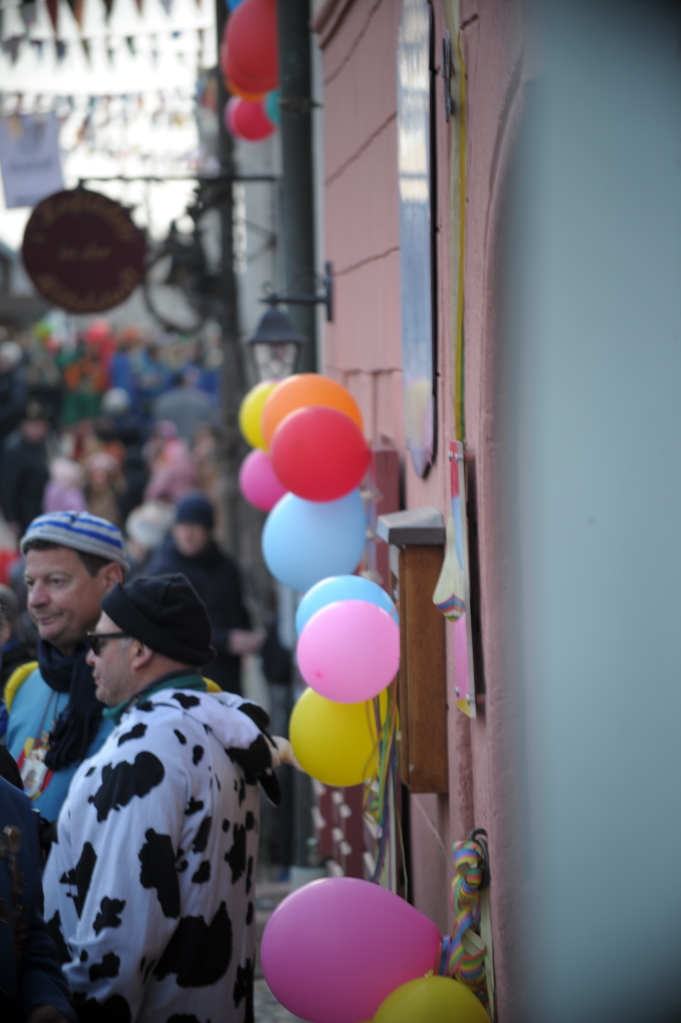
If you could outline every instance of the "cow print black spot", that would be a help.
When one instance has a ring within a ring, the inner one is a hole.
[[[86,950],[82,950],[80,954],[80,962],[84,963],[88,961],[89,956]]]
[[[246,893],[249,894],[252,887],[252,879],[254,863],[254,859],[251,855],[248,860],[248,864],[246,882]]]
[[[178,729],[174,729],[174,733],[182,745],[186,744],[187,740],[184,734]]]
[[[91,843],[85,841],[79,860],[74,868],[60,878],[60,883],[76,887],[77,894],[68,893],[73,899],[77,915],[80,919],[84,902],[88,892],[94,868],[97,860],[97,856]]]
[[[80,1023],[130,1023],[132,1016],[128,1002],[122,995],[118,994],[111,996],[103,1004],[94,999],[86,999],[83,994],[76,994],[73,999],[77,1007],[77,1015]]]
[[[238,966],[237,971],[237,975],[233,992],[234,1003],[237,1008],[242,1000],[246,999],[248,1004],[253,989],[254,973],[254,961],[247,959],[244,967]]]
[[[161,783],[165,774],[163,765],[159,758],[149,752],[142,752],[137,755],[133,764],[126,761],[119,762],[114,768],[110,763],[102,768],[102,784],[94,795],[89,797],[89,802],[94,804],[97,810],[97,822],[105,821],[112,809],[117,811],[131,802],[134,796],[142,798]]]
[[[192,844],[193,853],[200,853],[204,852],[208,841],[212,820],[212,816],[207,816],[201,823],[194,840]]]
[[[147,841],[140,851],[139,856],[142,865],[140,879],[143,888],[156,888],[163,915],[174,919],[180,916],[180,891],[174,852],[170,835],[158,834],[152,829],[148,829],[145,834]]]
[[[210,880],[211,872],[211,865],[209,860],[204,860],[200,865],[191,878],[192,882],[199,884],[205,883]]]
[[[185,810],[185,815],[188,816],[192,815],[198,812],[204,808],[204,803],[200,800],[196,800],[192,795]]]
[[[198,765],[202,758],[204,753],[204,748],[200,745],[196,744],[193,748],[193,755],[192,757],[194,765]]]
[[[195,696],[179,691],[173,693],[173,697],[180,705],[183,709],[187,710],[193,707],[200,705],[201,701]]]
[[[91,766],[87,771],[86,770],[85,777],[89,777],[94,773],[96,769],[95,766]]]
[[[232,873],[232,883],[235,884],[244,874],[246,867],[246,831],[245,826],[235,823],[233,827],[233,844],[228,853],[226,853],[224,859],[230,865]]]
[[[251,924],[253,920],[254,914],[254,903],[251,901],[249,901],[248,906],[246,920],[246,924],[247,926]]]
[[[96,963],[89,967],[89,973],[90,981],[93,983],[100,979],[107,978],[113,978],[118,977],[121,959],[113,952],[109,952],[103,956],[101,963]]]
[[[118,928],[121,924],[121,920],[120,915],[126,904],[124,900],[111,899],[105,896],[101,901],[100,906],[100,910],[95,919],[93,925],[94,932],[98,935],[100,931],[107,927]]]
[[[229,831],[230,826],[230,822],[228,819],[224,819],[222,825],[222,829],[225,833]]]
[[[224,900],[209,925],[202,916],[181,918],[173,935],[154,971],[155,978],[162,980],[170,973],[176,974],[178,987],[189,988],[203,987],[214,984],[227,972],[232,956],[232,926]]]
[[[263,708],[257,704],[247,702],[243,702],[237,709],[251,719],[258,727],[261,731],[265,731],[269,727],[270,721],[269,716]]]
[[[147,730],[147,725],[144,723],[136,723],[130,731],[123,734],[118,740],[118,744],[119,748],[125,742],[141,738],[144,736]]]
[[[245,822],[246,830],[249,831],[253,830],[255,826],[255,818],[253,812],[249,810],[247,812]]]

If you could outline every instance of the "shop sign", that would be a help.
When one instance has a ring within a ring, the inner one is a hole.
[[[63,188],[58,139],[59,135],[59,123],[55,113],[44,115],[25,115],[0,118],[0,167],[2,174],[6,208],[32,207],[49,195]]]
[[[39,292],[52,304],[70,312],[83,314],[104,312],[122,303],[143,280],[145,267],[145,240],[143,232],[136,227],[129,214],[120,204],[98,193],[80,188],[72,191],[57,192],[44,200],[34,209],[25,229],[22,254],[25,268]]]

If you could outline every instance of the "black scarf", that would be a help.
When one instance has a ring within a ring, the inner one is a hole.
[[[80,644],[73,655],[67,657],[51,644],[41,640],[38,649],[38,659],[41,676],[51,689],[60,693],[69,693],[69,701],[52,728],[49,738],[49,749],[45,757],[45,763],[50,770],[56,771],[83,760],[99,728],[104,705],[96,699],[92,670],[85,660],[88,650],[86,644]]]

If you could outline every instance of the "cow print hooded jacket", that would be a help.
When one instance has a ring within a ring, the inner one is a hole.
[[[58,822],[58,842],[53,845],[44,875],[45,917],[62,953],[65,972],[80,1019],[114,1023],[243,1022],[252,1017],[250,1008],[255,950],[255,878],[258,832],[258,777],[274,796],[271,751],[262,731],[267,719],[262,709],[231,694],[209,694],[181,689],[161,691],[129,709],[97,754],[82,764],[73,780]]]

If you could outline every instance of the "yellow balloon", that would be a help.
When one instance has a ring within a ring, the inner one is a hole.
[[[381,1005],[374,1016],[373,1023],[489,1023],[489,1018],[479,999],[460,982],[447,977],[433,976],[410,981],[393,991]]]
[[[239,427],[245,439],[252,447],[267,450],[267,444],[262,433],[261,420],[264,404],[271,393],[278,385],[279,381],[266,381],[255,386],[245,396],[241,404],[239,412]]]
[[[372,701],[350,704],[331,702],[310,688],[305,691],[296,703],[290,719],[290,738],[295,755],[303,769],[314,778],[325,784],[336,786],[348,786],[358,784],[378,773],[377,741]],[[384,714],[385,700],[383,695],[382,704],[382,715]]]

